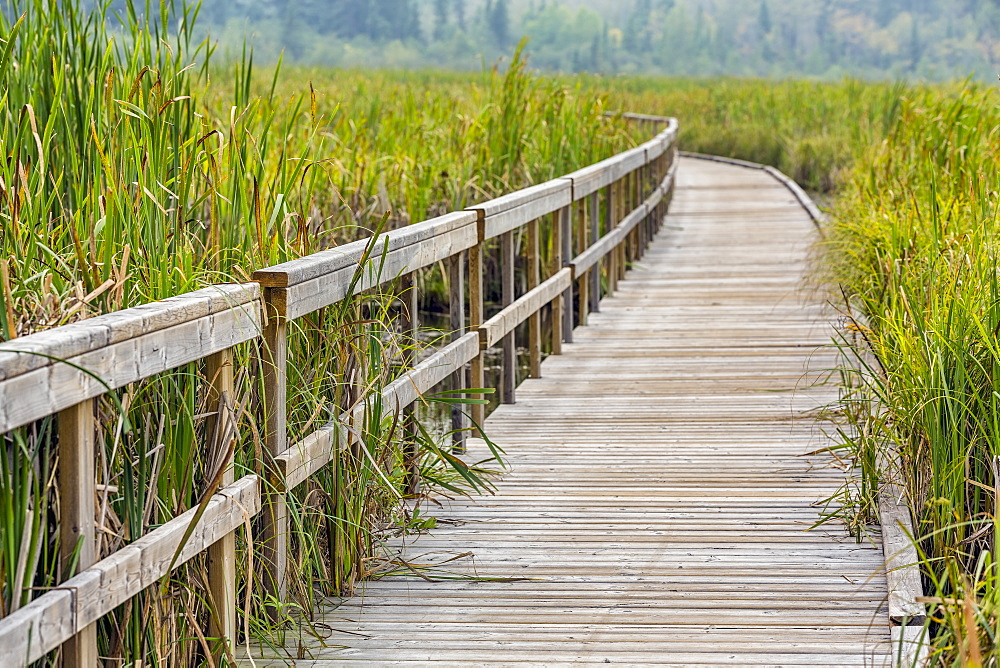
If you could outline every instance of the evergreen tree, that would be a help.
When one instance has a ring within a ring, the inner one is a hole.
[[[446,30],[448,23],[448,17],[450,5],[450,0],[434,0],[434,13],[435,17],[434,32],[434,38],[439,41],[443,40],[446,35]]]
[[[767,0],[761,0],[758,16],[758,26],[762,35],[767,35],[771,33],[772,29],[772,23]]]
[[[510,27],[509,0],[497,0],[493,3],[487,2],[487,20],[489,28],[495,39],[497,44],[502,48],[506,47],[510,41]]]

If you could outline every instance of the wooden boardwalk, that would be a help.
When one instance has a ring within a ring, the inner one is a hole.
[[[543,363],[543,378],[519,386],[516,404],[501,406],[487,421],[488,434],[506,449],[511,467],[495,497],[456,501],[436,512],[443,524],[405,548],[406,559],[423,565],[473,553],[427,573],[432,582],[408,575],[367,583],[362,594],[322,613],[318,621],[332,629],[324,642],[305,636],[302,666],[653,665],[888,666],[888,627],[881,547],[857,543],[835,526],[806,531],[819,518],[815,502],[835,491],[845,475],[824,455],[803,456],[827,444],[816,409],[837,399],[836,384],[822,382],[837,360],[829,349],[831,313],[802,287],[814,225],[789,191],[763,171],[687,158],[680,165],[675,197],[665,227],[642,261],[559,355]],[[519,579],[515,581],[473,580],[457,575]],[[256,665],[284,664],[257,659]]]

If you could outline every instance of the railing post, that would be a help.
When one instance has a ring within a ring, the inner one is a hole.
[[[560,223],[562,230],[561,240],[562,244],[562,261],[557,267],[557,271],[568,266],[572,258],[573,238],[572,232],[573,228],[572,221],[573,207],[572,203],[560,209]],[[567,343],[573,343],[574,314],[573,283],[572,280],[562,296],[563,304],[562,310],[563,324],[563,340]]]
[[[557,355],[562,353],[562,346],[564,339],[563,329],[565,322],[563,311],[565,307],[564,294],[560,294],[552,303],[551,312],[552,335],[551,342],[551,353]],[[553,255],[552,260],[553,274],[561,270],[563,263],[563,245],[562,238],[563,234],[562,213],[561,209],[551,214],[550,225],[552,240],[551,246]]]
[[[514,286],[515,260],[514,237],[513,231],[508,231],[500,235],[501,257],[501,305],[504,309],[514,301]],[[501,344],[502,348],[501,401],[510,404],[515,403],[515,394],[517,366],[514,330],[502,337]]]
[[[236,616],[236,556],[235,533],[229,533],[208,547],[208,580],[210,597],[213,607],[210,618],[209,637],[217,639],[213,652],[215,664],[222,665],[222,660],[235,646],[237,633]],[[222,469],[221,487],[226,487],[234,482],[232,443],[235,438],[232,408],[235,387],[232,348],[208,356],[205,361],[205,375],[207,380],[206,407],[209,412],[216,411],[206,419],[206,444],[214,445],[223,456],[216,464]],[[213,477],[219,471],[212,471]]]
[[[601,297],[600,288],[601,278],[600,261],[589,271],[589,277],[591,285],[590,292],[591,303],[589,308],[593,312],[598,312]],[[600,236],[600,220],[599,193],[596,191],[590,195],[590,215],[591,243],[596,243]]]
[[[527,286],[529,291],[537,287],[540,283],[541,261],[539,246],[539,233],[540,223],[537,218],[528,223],[527,238],[527,256],[528,260],[527,273]],[[539,311],[535,311],[529,317],[528,327],[529,333],[529,354],[530,376],[534,378],[541,378],[541,315]]]
[[[403,365],[410,366],[413,361],[413,347],[415,346],[419,324],[417,284],[415,271],[401,276],[402,306],[400,322],[401,332],[406,338],[404,344]],[[407,439],[404,448],[403,454],[406,473],[405,489],[408,496],[417,493],[419,482],[419,466],[416,442],[416,418],[413,404],[403,408],[404,427]]]
[[[595,240],[588,237],[589,228],[586,214],[587,204],[586,200],[580,200],[574,205],[577,210],[577,243],[573,253],[578,254],[584,251]],[[587,325],[590,299],[589,294],[590,278],[588,273],[584,271],[584,275],[577,277],[579,294],[578,303],[578,323],[582,326]]]
[[[278,481],[273,459],[287,449],[287,323],[284,315],[279,313],[274,303],[275,289],[264,289],[265,316],[267,320],[263,333],[263,353],[261,363],[263,379],[263,401],[265,428],[266,467],[271,474],[266,478],[275,482],[277,486],[266,489],[263,507],[263,529],[261,539],[263,570],[263,590],[269,598],[268,610],[273,622],[278,620],[286,594],[287,547],[288,527],[284,480]]]
[[[616,200],[615,183],[611,183],[605,189],[605,234],[609,234],[615,228],[615,216]],[[607,254],[605,260],[606,286],[606,295],[610,297],[614,295],[617,272],[616,265],[617,254],[615,249],[611,249]]]
[[[94,463],[96,458],[96,431],[95,400],[87,400],[58,413],[58,430],[59,470],[58,483],[60,498],[60,569],[64,579],[95,564],[97,553],[95,522],[96,476]],[[62,646],[62,661],[66,668],[80,666],[92,667],[98,664],[96,622],[81,630]],[[11,583],[19,597],[21,583]],[[70,569],[75,551],[77,560],[75,568]]]
[[[478,330],[484,321],[483,292],[483,221],[480,213],[479,228],[479,242],[469,249],[469,325],[471,330]],[[471,362],[470,377],[470,384],[476,389],[485,389],[484,351],[480,350]],[[486,406],[482,404],[471,404],[471,411],[472,417],[477,427],[481,427],[485,419]]]
[[[450,257],[448,262],[449,294],[449,312],[451,333],[450,337],[451,341],[455,341],[465,333],[465,255],[464,251]],[[462,404],[453,404],[451,408],[451,422],[453,434],[453,444],[456,452],[460,454],[466,451],[467,432]],[[451,385],[453,390],[462,390],[466,389],[465,371],[463,366],[453,373]],[[456,394],[451,397],[458,399],[464,398],[466,394]]]
[[[616,262],[616,270],[615,285],[617,290],[617,283],[624,278],[627,267],[627,262],[625,254],[625,240],[618,244],[616,251],[617,255]],[[616,183],[618,204],[616,208],[617,213],[616,220],[616,225],[624,219],[627,210],[625,205],[626,195],[626,185],[624,180],[620,180]]]

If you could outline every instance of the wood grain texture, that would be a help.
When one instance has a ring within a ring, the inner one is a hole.
[[[171,565],[180,566],[241,526],[260,511],[260,480],[251,474],[221,490],[210,499],[201,518],[184,543],[184,537],[198,509],[189,510],[61,584],[59,589],[48,591],[24,607],[4,618],[0,628],[0,654],[4,668],[21,668],[40,658],[164,576]]]
[[[5,375],[0,381],[0,434],[130,383],[199,359],[259,336],[261,329],[259,291],[254,283],[230,286],[218,286],[180,297],[126,310],[0,344],[0,367]]]
[[[510,468],[493,496],[449,501],[437,513],[440,525],[425,535],[392,543],[413,566],[431,566],[420,579],[408,571],[366,584],[361,596],[331,603],[315,620],[334,634],[307,647],[297,666],[603,665],[892,666],[886,583],[880,544],[856,541],[834,523],[809,530],[819,517],[816,503],[836,491],[845,474],[829,456],[811,455],[829,443],[816,409],[837,399],[837,386],[827,373],[838,361],[829,343],[831,313],[803,287],[807,251],[816,233],[812,221],[792,194],[763,170],[682,159],[670,212],[663,230],[576,337],[542,364],[542,377],[520,385],[517,404],[500,406],[486,422],[486,431],[508,454]],[[469,456],[474,462],[486,453],[482,441],[470,440]],[[256,665],[279,665],[280,652],[265,651]],[[617,256],[608,271],[613,278],[623,258]],[[616,192],[615,210],[621,211],[623,192]]]
[[[312,254],[306,257],[265,268],[254,272],[253,278],[264,287],[289,287],[348,268],[358,267],[371,240],[366,238]],[[372,253],[374,257],[446,235],[450,232],[475,223],[477,218],[476,213],[471,211],[462,211],[448,214],[382,234],[376,239]]]
[[[88,400],[60,412],[58,416],[58,431],[59,464],[58,471],[60,530],[60,567],[65,577],[70,577],[76,572],[90,567],[96,561],[97,549],[95,522],[96,476],[95,470],[97,425],[95,400]],[[97,627],[92,623],[74,636],[62,647],[62,666],[95,666],[98,660]]]

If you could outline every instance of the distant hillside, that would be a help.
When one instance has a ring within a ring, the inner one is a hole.
[[[531,64],[546,71],[707,75],[811,76],[835,78],[847,73],[868,77],[941,79],[968,76],[993,79],[1000,70],[1000,0],[637,0],[203,0],[202,20],[226,49],[240,44],[248,28],[260,56],[274,59],[283,48],[290,59],[309,63],[354,66],[473,68],[509,53],[522,34],[530,37]]]

